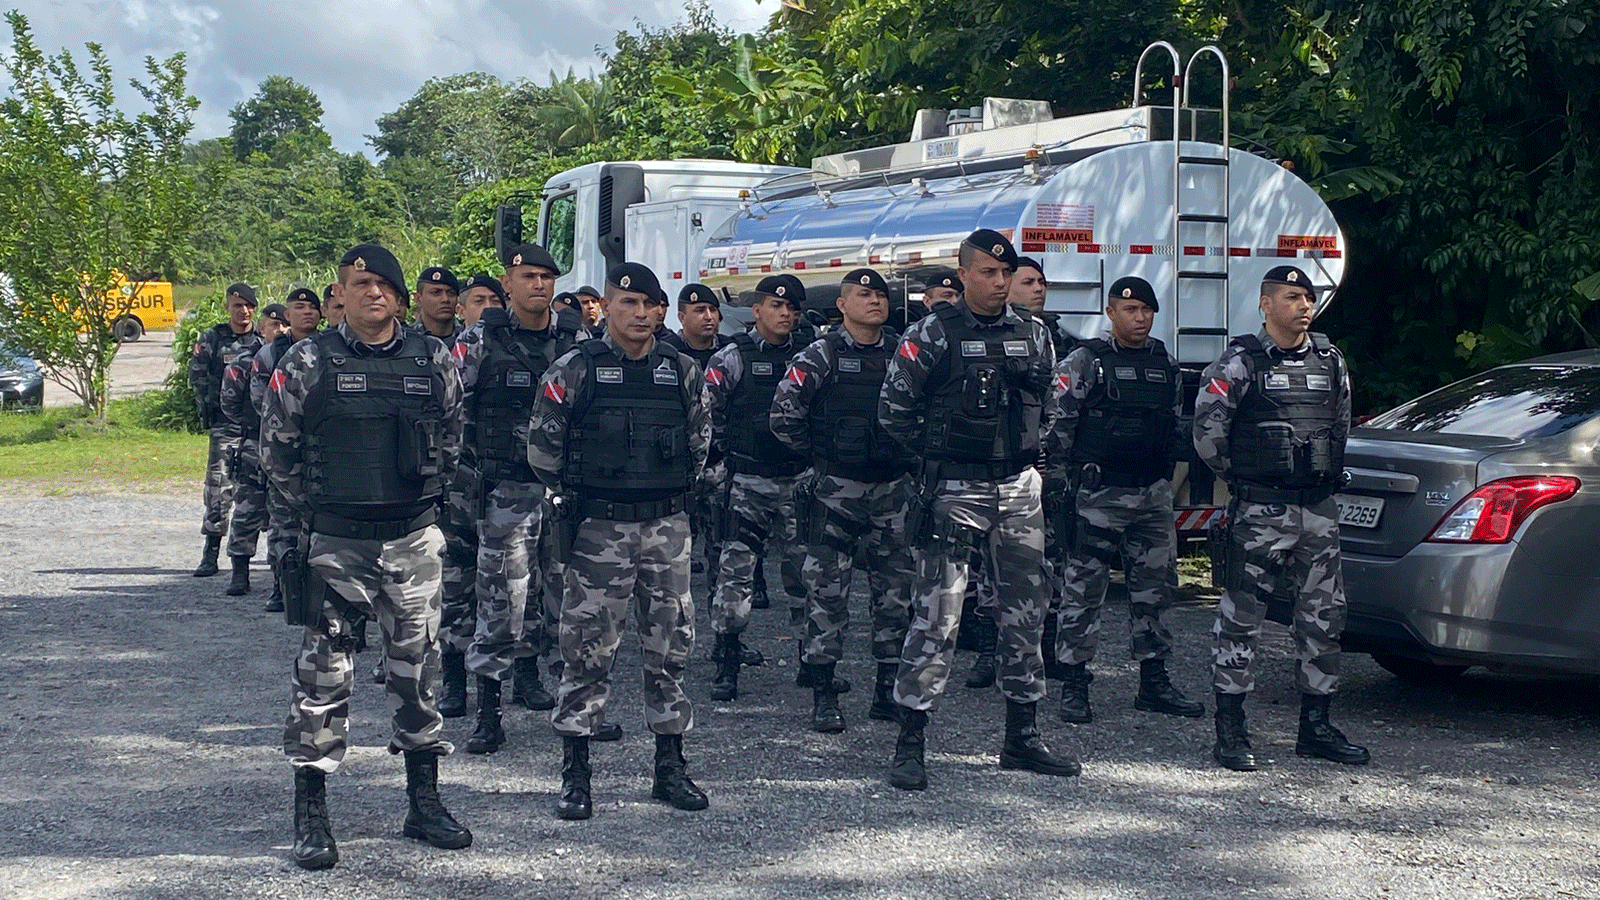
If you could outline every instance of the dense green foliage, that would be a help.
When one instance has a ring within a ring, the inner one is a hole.
[[[465,271],[494,270],[492,223],[498,203],[533,203],[547,177],[591,161],[695,156],[806,165],[812,156],[906,139],[917,109],[963,107],[992,95],[1048,100],[1060,115],[1127,105],[1135,62],[1146,43],[1167,38],[1186,54],[1206,42],[1220,45],[1233,65],[1234,143],[1286,160],[1330,202],[1351,240],[1351,264],[1337,303],[1320,323],[1346,347],[1358,379],[1358,409],[1369,412],[1480,367],[1540,352],[1596,345],[1600,329],[1600,177],[1596,171],[1600,77],[1600,0],[1159,0],[1154,3],[1008,0],[784,0],[760,34],[736,34],[717,23],[704,2],[690,2],[679,24],[621,31],[590,72],[505,81],[479,72],[434,79],[374,123],[373,158],[332,150],[315,95],[287,77],[271,76],[233,109],[231,135],[187,147],[188,176],[201,185],[210,212],[191,248],[165,261],[160,271],[183,279],[280,285],[307,279],[353,242],[374,238],[399,247],[409,267],[440,261]],[[1211,67],[1193,85],[1199,103],[1215,103],[1220,81]],[[1171,80],[1158,64],[1146,76],[1152,102],[1162,102]]]

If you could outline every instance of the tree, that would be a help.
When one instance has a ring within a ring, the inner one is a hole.
[[[111,324],[124,299],[117,289],[124,276],[132,289],[172,269],[202,213],[193,173],[184,164],[185,142],[198,101],[186,92],[184,54],[161,61],[146,57],[144,80],[130,80],[147,110],[134,116],[118,109],[111,65],[99,44],[87,43],[89,71],[84,73],[67,50],[48,57],[37,47],[25,16],[14,11],[5,14],[12,31],[11,46],[0,54],[10,85],[0,108],[0,266],[12,282],[0,294],[0,331],[47,367],[54,378],[104,423],[107,409],[107,374],[117,347]]]
[[[285,76],[272,75],[262,81],[255,96],[234,106],[229,114],[234,123],[230,133],[234,146],[235,158],[240,161],[248,160],[255,152],[271,157],[287,151],[294,157],[331,145],[331,139],[320,125],[323,109],[320,101],[309,88]]]

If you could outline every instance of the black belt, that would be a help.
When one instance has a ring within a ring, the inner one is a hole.
[[[526,482],[531,483],[539,480],[531,466],[525,462],[519,463],[490,459],[480,461],[479,468],[482,477],[488,480]]]
[[[819,477],[833,477],[866,483],[886,483],[894,481],[910,471],[908,466],[898,463],[867,464],[857,465],[839,463],[825,460],[815,460],[811,466]]]
[[[1031,466],[1036,460],[1036,455],[1019,458],[978,462],[970,462],[931,460],[930,463],[938,465],[938,477],[942,479],[976,481],[1001,481],[1019,474]]]
[[[1164,474],[1139,475],[1106,471],[1102,470],[1099,480],[1101,486],[1117,487],[1135,489],[1144,489],[1168,476]]]
[[[807,461],[803,460],[772,462],[764,462],[731,455],[728,460],[731,473],[771,478],[780,477],[790,477],[798,475],[808,467]]]
[[[437,505],[429,507],[411,519],[370,521],[353,519],[321,513],[313,513],[310,531],[331,537],[359,540],[387,541],[397,539],[434,524],[437,519]]]
[[[629,503],[582,497],[576,499],[576,513],[580,518],[585,517],[615,521],[632,522],[643,522],[685,512],[688,505],[687,494],[679,494],[659,500]]]
[[[1335,492],[1335,487],[1331,485],[1300,489],[1290,489],[1274,488],[1244,483],[1234,483],[1230,488],[1235,498],[1245,502],[1265,504],[1285,504],[1307,506],[1315,505],[1331,497]]]

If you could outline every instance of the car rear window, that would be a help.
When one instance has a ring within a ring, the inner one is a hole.
[[[1444,387],[1384,413],[1365,423],[1366,427],[1421,432],[1476,435],[1523,440],[1559,434],[1600,414],[1600,367],[1514,366],[1491,370]]]

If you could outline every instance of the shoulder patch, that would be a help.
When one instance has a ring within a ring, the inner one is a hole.
[[[898,355],[910,361],[917,361],[920,356],[920,349],[913,341],[906,340],[901,342],[897,351]]]
[[[1226,399],[1229,395],[1230,386],[1228,381],[1218,378],[1211,378],[1206,388],[1206,392]]]

